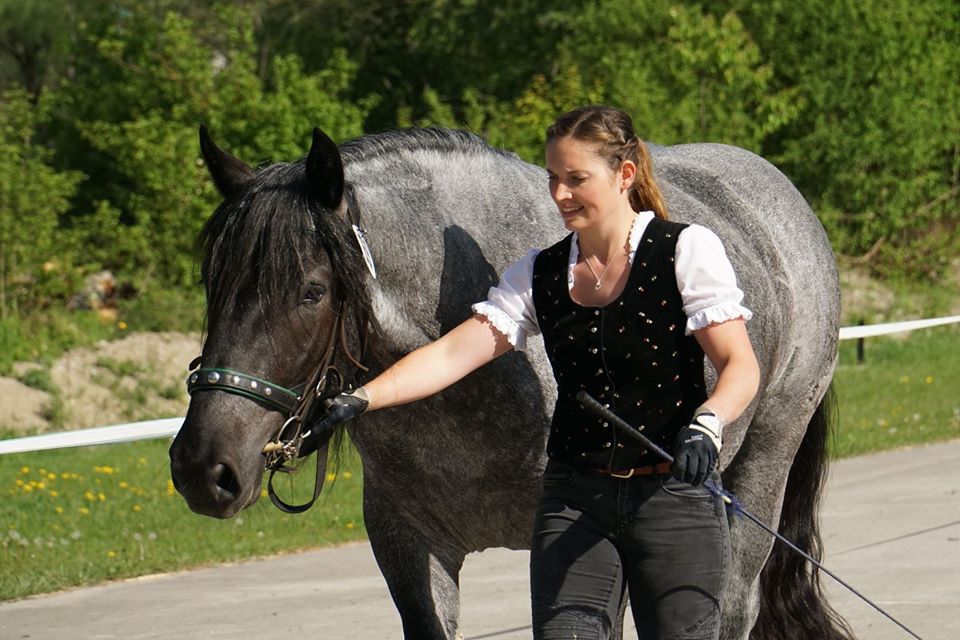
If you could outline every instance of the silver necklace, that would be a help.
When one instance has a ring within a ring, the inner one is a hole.
[[[592,266],[587,258],[584,260],[596,281],[594,287],[595,290],[600,290],[602,286],[602,279],[608,271],[618,255],[614,254],[616,255],[609,261],[607,265],[599,276]]]

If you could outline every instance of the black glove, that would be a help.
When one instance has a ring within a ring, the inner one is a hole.
[[[694,486],[700,486],[717,463],[721,443],[722,421],[710,410],[698,410],[690,425],[680,431],[675,442],[675,453],[673,465],[673,474],[676,479]]]
[[[368,407],[369,399],[364,388],[360,387],[348,393],[341,393],[327,400],[325,404],[327,410],[325,414],[311,426],[309,430],[304,432],[299,455],[305,456],[310,454],[331,437],[335,428],[339,425],[363,413]]]

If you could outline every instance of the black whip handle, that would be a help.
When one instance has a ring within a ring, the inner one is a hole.
[[[655,453],[661,457],[667,462],[673,463],[673,457],[661,448],[606,407],[601,404],[584,390],[577,392],[576,398],[585,408],[597,414],[605,420],[613,424],[624,433],[635,440],[649,450]]]

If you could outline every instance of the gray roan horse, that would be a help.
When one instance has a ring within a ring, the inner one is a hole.
[[[347,384],[363,382],[351,354],[375,372],[460,323],[506,267],[532,247],[547,247],[566,233],[548,193],[545,171],[464,132],[428,129],[369,135],[338,146],[317,129],[307,158],[254,170],[223,151],[201,130],[201,153],[224,200],[206,225],[202,274],[208,297],[207,331],[201,367],[226,369],[291,389],[307,380],[332,344],[335,364]],[[742,418],[727,429],[722,459],[724,484],[753,512],[814,554],[820,554],[816,512],[826,464],[827,396],[837,354],[839,291],[834,259],[822,227],[793,185],[770,164],[745,150],[713,143],[650,148],[671,217],[708,226],[722,238],[755,317],[747,326],[763,372],[759,394]],[[346,427],[364,466],[364,516],[373,550],[410,639],[455,638],[459,632],[459,574],[465,554],[490,547],[527,548],[555,388],[541,343],[533,340],[526,353],[511,352],[434,397],[410,405],[364,415]],[[173,481],[194,512],[228,518],[258,499],[264,470],[263,446],[277,435],[287,416],[260,396],[205,391],[194,393],[185,422],[170,451]],[[734,556],[733,578],[723,605],[723,638],[844,638],[848,633],[823,599],[816,573],[750,522],[731,521]],[[376,262],[376,279],[367,272],[348,220],[357,216]],[[331,336],[337,313],[344,319],[337,336]],[[716,375],[707,362],[710,385]],[[328,446],[318,452],[325,464]]]

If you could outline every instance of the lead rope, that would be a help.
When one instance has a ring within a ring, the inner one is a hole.
[[[796,552],[852,593],[868,604],[917,640],[922,640],[918,635],[835,574],[824,567],[821,563],[749,512],[735,495],[718,487],[713,482],[708,480],[703,484],[712,494],[720,498],[736,514],[744,516]],[[585,391],[581,390],[576,397],[581,405],[612,423],[623,432],[668,462],[673,463],[673,457],[596,400]]]

